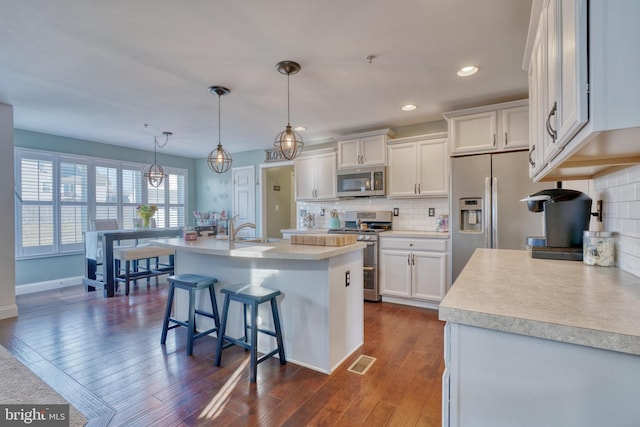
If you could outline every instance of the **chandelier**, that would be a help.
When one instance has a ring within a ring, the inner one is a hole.
[[[288,123],[284,131],[277,135],[274,142],[274,147],[280,151],[284,158],[290,160],[295,158],[301,154],[304,143],[301,136],[293,130],[290,124],[290,93],[289,76],[300,71],[301,67],[298,63],[291,61],[282,61],[276,64],[276,69],[282,74],[287,74],[287,105]]]
[[[220,136],[221,130],[220,99],[222,95],[226,95],[230,93],[230,89],[220,86],[210,86],[209,91],[213,94],[218,94],[218,142],[217,147],[210,152],[208,156],[208,167],[214,172],[220,174],[227,172],[231,166],[232,162],[232,157],[230,153],[222,147]]]
[[[169,137],[173,132],[162,132],[166,139],[162,145],[154,135],[154,163],[149,166],[145,171],[144,176],[148,181],[151,186],[155,188],[159,187],[162,183],[165,176],[164,170],[157,162],[157,148],[162,148],[167,145]]]

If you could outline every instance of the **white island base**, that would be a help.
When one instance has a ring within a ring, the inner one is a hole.
[[[219,292],[220,287],[237,283],[244,283],[280,290],[283,294],[277,298],[282,327],[284,344],[287,361],[321,372],[329,374],[358,348],[363,345],[364,333],[362,253],[359,249],[327,258],[314,260],[294,259],[282,259],[204,254],[176,249],[176,274],[194,273],[217,278],[216,295],[221,316],[224,295]],[[238,337],[242,335],[242,319],[241,304],[231,301],[226,334]],[[176,292],[175,312],[178,318],[186,318],[188,299],[186,292]],[[263,354],[276,347],[275,338],[259,333],[258,348]],[[264,327],[274,330],[269,304],[261,304],[259,312]],[[198,330],[213,327],[213,320],[198,316]],[[198,309],[210,310],[209,300],[202,294],[198,299]],[[345,285],[347,273],[349,272],[349,286]]]

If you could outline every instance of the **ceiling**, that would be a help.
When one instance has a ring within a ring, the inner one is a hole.
[[[278,61],[291,60],[301,63],[302,71],[290,77],[291,125],[308,127],[301,135],[308,144],[356,132],[442,120],[442,112],[527,96],[527,75],[522,66],[532,0],[313,0],[192,0],[185,2],[170,0],[103,1],[93,0],[0,0],[0,102],[14,105],[14,124],[16,128],[153,151],[153,137],[168,131],[175,133],[161,152],[195,158],[204,158],[218,142],[218,97],[207,90],[212,85],[226,86],[232,93],[221,98],[221,142],[230,152],[272,148],[275,136],[287,125],[287,77],[276,70]],[[476,64],[480,71],[472,77],[459,78],[455,71],[468,64]],[[415,111],[403,112],[399,107],[410,102],[419,106]]]

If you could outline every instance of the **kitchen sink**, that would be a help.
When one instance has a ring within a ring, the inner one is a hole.
[[[283,241],[283,239],[275,238],[265,238],[245,237],[241,237],[236,239],[237,242],[248,243],[274,243]]]

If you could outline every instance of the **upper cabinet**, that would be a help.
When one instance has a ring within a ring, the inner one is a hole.
[[[517,101],[457,111],[444,113],[448,121],[452,155],[460,155],[511,150],[529,148],[529,117],[527,100]]]
[[[382,130],[354,135],[342,138],[338,138],[338,169],[345,169],[366,166],[377,166],[386,165],[387,161],[386,156],[386,144],[388,139],[394,136],[393,132],[387,128]]]
[[[634,42],[640,39],[640,27],[636,22],[640,12],[640,2],[633,0],[610,1],[604,0],[534,0],[524,65],[529,73],[530,119],[530,175],[536,180],[554,181],[570,179],[585,179],[606,173],[610,169],[640,162],[640,144],[636,144],[640,134],[640,82],[633,71],[640,67],[640,55],[634,54]]]
[[[444,197],[448,196],[449,170],[449,158],[446,133],[435,134],[390,140],[388,147],[388,197]]]
[[[314,154],[312,151],[311,154],[305,154],[295,159],[294,165],[295,181],[295,194],[296,201],[311,200],[324,200],[337,199],[336,186],[336,152],[325,152]]]

